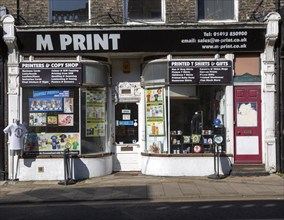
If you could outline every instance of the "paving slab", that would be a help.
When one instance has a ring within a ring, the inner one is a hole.
[[[75,201],[130,200],[128,199],[145,200],[161,200],[165,201],[178,200],[218,200],[253,199],[284,199],[284,179],[277,175],[271,175],[263,177],[228,177],[224,179],[214,180],[207,177],[168,177],[146,176],[140,173],[137,175],[112,175],[88,179],[79,181],[75,184],[71,185],[60,185],[58,181],[6,181],[0,182],[0,204],[9,203],[43,202],[62,201],[70,202]]]

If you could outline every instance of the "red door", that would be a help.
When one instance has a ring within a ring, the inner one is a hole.
[[[261,86],[238,86],[234,88],[234,114],[235,126],[234,130],[235,144],[234,152],[235,156],[235,163],[262,163],[262,148],[261,141],[262,143],[261,130]]]

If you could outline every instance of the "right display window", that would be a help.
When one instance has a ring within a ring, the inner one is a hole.
[[[213,153],[214,136],[218,135],[223,137],[224,133],[225,107],[225,86],[216,86],[210,85],[202,86],[174,85],[169,87],[159,88],[148,88],[145,93],[146,107],[146,121],[147,151],[151,153],[185,154],[192,153]],[[225,143],[220,143],[222,150],[225,151]]]

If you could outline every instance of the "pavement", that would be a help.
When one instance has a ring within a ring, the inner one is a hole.
[[[107,201],[128,201],[132,200],[143,201],[204,201],[235,200],[263,200],[267,199],[284,200],[284,180],[283,175],[271,174],[267,176],[231,176],[221,179],[213,179],[206,177],[177,177],[147,176],[137,172],[118,172],[110,175],[78,181],[74,184],[72,182],[58,181],[0,181],[0,204],[7,204],[65,202]]]

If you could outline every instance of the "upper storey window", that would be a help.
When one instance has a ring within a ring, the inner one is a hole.
[[[207,20],[221,21],[226,20],[236,20],[234,2],[236,0],[198,0],[198,21]]]
[[[50,23],[58,23],[79,22],[87,22],[88,20],[88,15],[89,9],[88,4],[88,0],[49,0],[49,15]]]
[[[164,20],[164,4],[165,0],[124,0],[125,4],[125,22],[163,22]]]

